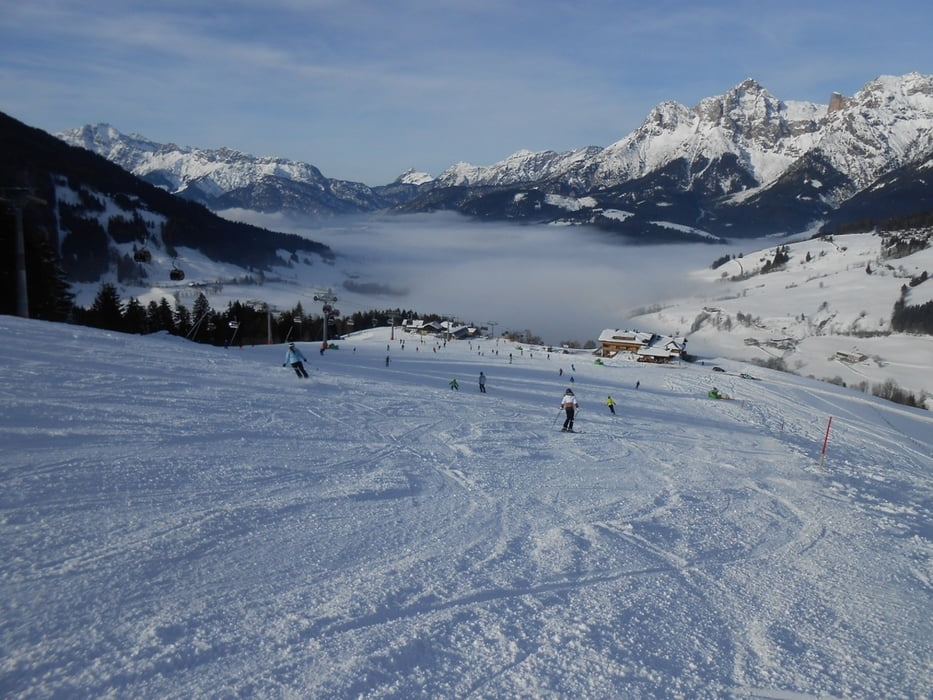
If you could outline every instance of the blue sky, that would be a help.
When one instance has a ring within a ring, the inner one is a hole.
[[[8,0],[0,15],[0,111],[51,133],[99,121],[161,141],[208,148],[226,146],[257,155],[280,156],[312,163],[327,176],[384,185],[410,167],[436,175],[459,160],[487,166],[521,149],[562,151],[589,145],[606,146],[630,133],[658,102],[673,100],[691,106],[752,76],[780,99],[826,102],[833,91],[851,94],[880,74],[933,73],[933,4],[926,0],[890,0],[886,3],[851,0],[716,1],[680,0],[323,0],[35,0],[14,4]]]

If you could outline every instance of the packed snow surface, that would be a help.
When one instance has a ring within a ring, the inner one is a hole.
[[[6,697],[263,697],[929,698],[933,676],[933,414],[802,377],[756,369],[754,380],[711,370],[715,356],[701,365],[647,366],[621,358],[594,365],[592,356],[483,340],[425,341],[385,329],[358,332],[321,355],[316,343],[301,343],[312,378],[300,379],[285,366],[283,345],[220,349],[165,336],[136,336],[0,316],[0,553],[0,694]],[[577,435],[559,432],[559,399],[572,386],[581,404]],[[734,400],[708,399],[713,384]],[[488,377],[486,394],[477,389],[480,370]]]

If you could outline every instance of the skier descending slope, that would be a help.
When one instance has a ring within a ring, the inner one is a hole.
[[[289,364],[295,371],[298,378],[310,378],[303,364],[307,360],[298,348],[297,350],[294,342],[290,342],[286,352],[286,358],[283,367]]]
[[[579,406],[576,398],[572,390],[568,388],[565,392],[561,402],[561,406],[565,411],[566,416],[562,428],[562,432],[574,432],[573,426],[575,413]]]

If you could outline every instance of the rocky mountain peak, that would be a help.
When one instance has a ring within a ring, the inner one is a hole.
[[[407,170],[396,179],[393,184],[416,185],[422,185],[431,182],[434,178],[429,174],[412,168]]]
[[[816,147],[822,156],[838,170],[847,174],[858,189],[866,187],[879,177],[933,150],[933,76],[912,73],[902,76],[881,76],[868,83],[851,97],[838,100],[841,106],[829,112]]]
[[[829,212],[887,173],[933,150],[933,76],[912,73],[902,76],[880,76],[849,98],[835,92],[827,104],[779,99],[750,77],[720,95],[704,98],[692,108],[675,101],[663,102],[654,107],[637,129],[606,147],[588,146],[564,152],[518,150],[492,165],[454,164],[435,178],[410,170],[391,184],[376,188],[325,178],[314,166],[282,158],[256,157],[225,148],[212,151],[157,144],[138,136],[124,136],[105,123],[60,134],[66,141],[93,150],[149,181],[215,208],[289,207],[297,213],[337,213],[394,207],[408,211],[430,211],[447,208],[478,216],[543,220],[560,214],[544,195],[586,197],[591,210],[624,211],[611,220],[641,231],[651,229],[631,212],[638,210],[652,221],[662,220],[693,227],[699,222],[720,235],[759,235],[772,226],[787,232],[826,218]],[[523,202],[526,210],[514,210],[513,202]]]
[[[710,128],[721,129],[728,138],[741,146],[752,146],[765,151],[784,151],[783,140],[794,138],[807,131],[814,131],[819,127],[815,120],[803,120],[803,129],[800,121],[794,117],[794,111],[764,88],[755,80],[749,78],[722,95],[702,100],[695,109],[701,120]],[[825,114],[825,106],[818,109]]]

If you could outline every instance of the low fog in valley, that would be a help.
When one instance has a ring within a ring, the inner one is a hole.
[[[603,328],[624,326],[633,309],[690,293],[690,272],[707,266],[718,256],[742,251],[739,247],[703,244],[636,246],[606,234],[575,227],[473,222],[454,214],[338,218],[325,221],[303,222],[239,211],[224,215],[275,230],[298,233],[331,246],[339,258],[332,269],[321,270],[322,286],[332,286],[343,298],[340,306],[345,313],[373,308],[400,308],[422,313],[446,314],[468,323],[497,322],[497,331],[530,331],[547,343],[595,340]],[[766,243],[743,241],[745,249],[764,247]],[[671,333],[689,329],[651,329]]]

